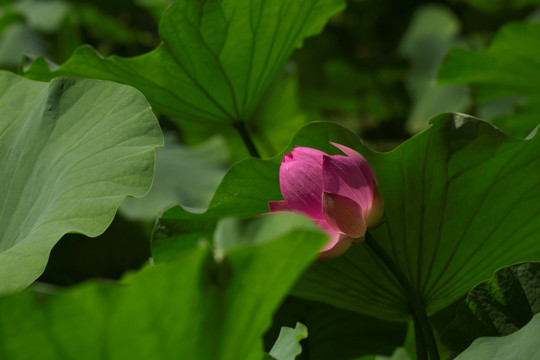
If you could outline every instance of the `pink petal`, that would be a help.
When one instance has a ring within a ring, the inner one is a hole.
[[[368,180],[362,170],[354,159],[345,156],[337,155],[325,156],[323,159],[323,190],[327,192],[344,196],[353,200],[363,209],[367,209],[371,207],[373,192],[373,182]]]
[[[331,249],[338,244],[338,242],[342,239],[346,237],[346,235],[341,234],[333,230],[331,226],[325,221],[327,220],[317,220],[316,222],[319,226],[322,229],[330,236],[329,240],[321,250],[320,249],[321,252],[330,250]]]
[[[318,259],[323,260],[328,260],[339,256],[346,252],[350,247],[353,243],[353,239],[341,234],[334,233],[334,235],[332,235],[330,240],[320,252],[318,258]]]
[[[268,203],[270,212],[279,212],[290,211],[290,210],[285,201],[269,201]]]
[[[374,182],[377,186],[377,180],[375,174],[373,170],[365,158],[361,154],[354,150],[346,146],[337,143],[329,142],[334,146],[340,150],[350,158],[354,160],[362,171],[366,179],[370,183]]]
[[[296,161],[305,161],[313,163],[322,166],[322,160],[325,153],[319,150],[311,148],[305,147],[296,147],[288,154],[284,154],[283,162]]]
[[[330,237],[329,241],[325,245],[320,251],[319,254],[318,259],[322,260],[326,260],[334,258],[346,252],[351,245],[358,241],[347,236],[334,231],[330,226],[325,220],[321,220],[316,222]]]
[[[368,228],[377,226],[381,223],[384,210],[384,204],[383,200],[382,195],[377,187],[375,186],[373,194],[373,198],[372,205],[368,210],[367,208],[366,217],[366,224]]]
[[[316,164],[311,161],[296,160],[283,162],[280,167],[280,185],[282,194],[286,203],[291,210],[301,212],[313,219],[323,219],[322,210],[322,166]]]
[[[347,197],[332,193],[324,192],[323,195],[323,213],[327,222],[334,231],[347,235],[355,240],[361,238],[365,235],[366,229],[366,223],[364,217],[362,208],[353,200]]]

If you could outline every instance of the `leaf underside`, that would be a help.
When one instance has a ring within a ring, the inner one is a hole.
[[[0,168],[2,173],[0,186],[0,293],[12,292],[26,287],[40,275],[46,265],[50,250],[66,232],[80,232],[90,236],[96,236],[103,232],[111,222],[120,203],[127,195],[142,196],[149,190],[153,176],[154,148],[163,144],[159,125],[144,97],[130,87],[97,80],[58,78],[49,83],[31,81],[3,71],[0,75],[0,110],[3,115],[0,121]]]

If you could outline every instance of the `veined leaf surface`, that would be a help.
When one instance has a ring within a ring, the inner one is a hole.
[[[12,292],[24,288],[37,278],[45,268],[50,250],[66,232],[80,232],[90,236],[96,236],[103,232],[111,222],[120,203],[127,195],[142,196],[150,189],[154,167],[154,148],[162,144],[161,131],[148,103],[140,93],[131,87],[98,80],[60,78],[48,83],[31,81],[3,71],[0,75],[0,110],[3,114],[0,124],[0,293]]]
[[[69,60],[58,69],[51,71],[42,57],[33,63],[25,73],[27,77],[41,80],[63,75],[104,79],[131,85],[142,91],[156,110],[175,119],[210,121],[231,124],[249,119],[267,89],[294,49],[302,44],[303,39],[320,32],[329,17],[341,10],[345,5],[343,0],[277,0],[272,1],[254,0],[217,0],[201,1],[179,0],[167,10],[161,20],[159,30],[163,43],[149,53],[133,58],[108,57],[104,59],[90,47],[84,46],[78,49]]]

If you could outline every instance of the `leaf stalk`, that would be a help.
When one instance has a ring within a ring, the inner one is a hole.
[[[246,122],[244,121],[237,121],[239,122],[234,123],[233,127],[237,130],[241,137],[251,157],[261,158],[261,157],[252,139],[246,126]]]
[[[429,355],[429,360],[440,360],[437,345],[434,334],[427,315],[425,311],[425,304],[416,290],[394,261],[378,243],[370,233],[366,231],[365,242],[381,261],[385,264],[388,269],[395,277],[401,285],[405,294],[409,301],[410,309],[412,313],[415,331],[417,358],[421,360],[427,360]]]

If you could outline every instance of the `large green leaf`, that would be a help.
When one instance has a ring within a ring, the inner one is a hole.
[[[126,195],[143,196],[149,189],[152,181],[154,162],[154,147],[161,145],[162,138],[158,123],[142,94],[132,88],[104,81],[60,78],[48,83],[31,81],[3,71],[0,75],[0,110],[4,116],[0,119],[0,223],[0,293],[22,289],[38,277],[44,269],[51,248],[66,232],[80,232],[94,237],[103,232],[111,222],[120,203]]]
[[[465,302],[456,309],[456,319],[450,324],[442,335],[442,343],[456,355],[463,351],[478,337],[493,336],[504,336],[515,332],[529,322],[535,314],[540,313],[540,263],[526,263],[504,268],[496,272],[492,280],[480,284],[470,291]]]
[[[485,122],[459,115],[442,115],[432,120],[431,128],[408,141],[393,151],[385,154],[374,153],[355,145],[374,167],[385,202],[386,223],[372,233],[379,244],[390,256],[424,302],[428,314],[432,314],[455,301],[480,281],[490,278],[496,269],[516,262],[540,259],[540,244],[536,239],[540,221],[540,186],[540,161],[537,155],[540,150],[539,137],[524,141],[507,136]],[[408,312],[408,301],[394,278],[369,248],[364,244],[355,247],[343,256],[330,261],[316,263],[297,286],[296,294],[322,301],[330,302],[342,307],[389,319],[404,318]]]
[[[122,286],[92,282],[80,285],[52,296],[46,296],[29,290],[0,299],[0,357],[8,359],[161,359],[203,360],[208,359],[260,360],[263,356],[262,333],[271,325],[271,315],[299,275],[313,259],[328,237],[314,227],[308,219],[295,215],[285,214],[258,219],[263,229],[267,220],[278,226],[281,219],[291,227],[278,235],[256,244],[237,246],[218,256],[212,253],[208,246],[197,247],[180,253],[177,261],[150,267],[125,279]]]
[[[478,339],[464,352],[457,357],[456,360],[535,360],[540,359],[540,349],[538,345],[538,335],[540,332],[540,314],[536,314],[533,318],[527,325],[517,332],[507,336],[499,337],[487,337]]]
[[[352,133],[334,124],[320,123],[307,125],[293,139],[292,144],[317,148],[330,153],[339,153],[328,141],[333,141],[355,148],[366,156],[376,172],[385,202],[385,224],[372,232],[378,243],[390,256],[424,302],[428,313],[432,314],[457,300],[480,281],[490,278],[496,269],[517,262],[540,260],[540,245],[536,239],[540,225],[540,157],[540,142],[538,137],[522,140],[505,135],[485,122],[459,115],[442,115],[432,120],[432,126],[389,153],[375,153],[364,147]],[[403,293],[401,286],[385,266],[364,243],[351,248],[345,255],[332,260],[316,262],[295,287],[294,295],[329,303],[335,306],[390,320],[409,319],[409,301]],[[216,219],[229,213],[244,216],[268,212],[267,200],[280,200],[278,173],[279,157],[268,161],[249,159],[234,166],[225,177],[205,214],[192,214],[178,207],[166,211],[156,228],[153,250],[159,258],[169,256],[193,238],[193,232],[210,238]]]
[[[51,72],[42,58],[34,63],[26,72],[26,76],[35,79],[44,79],[64,75],[105,79],[131,85],[142,91],[156,110],[173,118],[205,120],[230,124],[249,119],[261,98],[294,49],[302,44],[303,39],[320,32],[329,17],[344,8],[344,0],[303,0],[295,1],[281,0],[273,1],[251,0],[215,0],[203,1],[179,0],[166,11],[161,21],[159,30],[163,43],[152,52],[133,58],[121,58],[113,56],[104,59],[88,46],[82,47],[59,69]]]
[[[475,92],[478,103],[485,103],[489,100],[520,96],[524,97],[511,112],[516,112],[516,116],[509,116],[494,122],[504,130],[523,137],[538,125],[540,116],[538,101],[540,94],[540,51],[537,45],[540,37],[540,23],[512,23],[502,27],[487,50],[479,51],[470,51],[462,49],[455,49],[450,52],[440,68],[438,79],[441,84],[468,84],[475,85]]]

